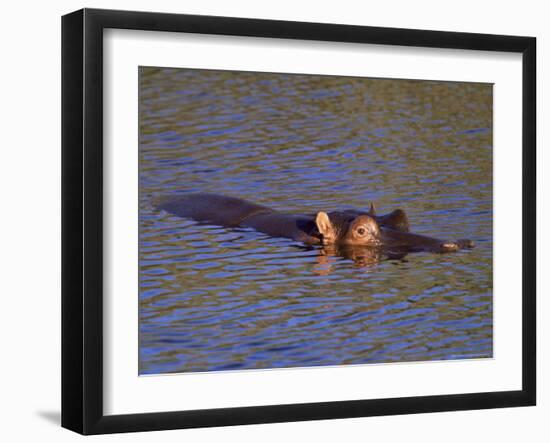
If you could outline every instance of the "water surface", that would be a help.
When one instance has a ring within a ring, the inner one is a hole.
[[[140,68],[140,202],[140,291],[139,295],[140,373],[145,374],[479,358],[492,357],[492,85],[484,84],[177,69]],[[383,213],[400,207],[407,212],[414,232],[446,239],[473,238],[477,248],[452,254],[416,253],[400,259],[371,263],[333,255],[318,248],[306,248],[290,239],[272,238],[249,229],[231,229],[194,222],[155,209],[158,197],[191,192],[214,192],[243,198],[278,209],[312,212],[367,207],[372,200]]]

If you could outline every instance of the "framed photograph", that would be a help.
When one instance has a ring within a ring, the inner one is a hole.
[[[535,155],[535,38],[236,18],[83,9],[62,17],[62,270],[62,426],[83,434],[93,434],[535,405],[536,398],[535,309],[536,208]]]

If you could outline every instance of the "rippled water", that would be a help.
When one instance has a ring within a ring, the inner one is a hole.
[[[175,69],[140,68],[140,374],[187,372],[492,357],[492,85],[482,84]],[[372,199],[383,214],[399,207],[408,212],[412,231],[445,239],[473,238],[476,249],[449,254],[415,253],[400,259],[368,264],[280,238],[271,238],[249,229],[231,229],[199,223],[157,210],[154,203],[159,197],[190,192],[214,192],[243,198],[275,208],[308,212],[367,207]]]

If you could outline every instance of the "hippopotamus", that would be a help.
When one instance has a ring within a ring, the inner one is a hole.
[[[340,247],[357,246],[397,251],[401,253],[427,251],[441,253],[471,248],[475,245],[471,240],[446,241],[423,235],[411,233],[408,217],[404,211],[399,209],[384,215],[378,215],[372,202],[368,211],[352,209],[331,212],[319,211],[315,213],[298,213],[274,210],[266,206],[247,201],[239,198],[207,193],[196,193],[166,198],[158,204],[158,208],[178,216],[227,227],[243,227],[252,228],[269,236],[289,238],[310,245],[334,245]]]

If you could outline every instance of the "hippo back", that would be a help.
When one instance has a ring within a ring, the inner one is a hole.
[[[272,210],[264,206],[256,204],[237,198],[205,193],[198,193],[196,194],[189,194],[173,197],[165,197],[157,205],[157,207],[170,213],[181,217],[193,219],[197,221],[203,221],[227,227],[237,226],[246,218],[257,213],[272,212]]]

